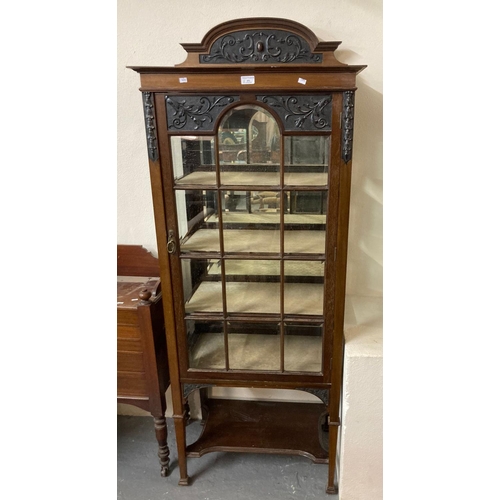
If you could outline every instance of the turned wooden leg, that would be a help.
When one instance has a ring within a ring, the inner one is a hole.
[[[180,475],[179,485],[189,485],[189,478],[187,472],[186,445],[185,420],[185,415],[180,416],[174,415],[174,422],[176,435],[178,455],[178,463],[179,467]]]
[[[328,475],[328,481],[326,489],[326,494],[338,494],[338,486],[334,485],[336,462],[337,444],[338,430],[339,428],[337,424],[329,423],[329,452]]]
[[[166,420],[164,416],[160,417],[154,417],[156,438],[158,442],[159,447],[158,451],[158,455],[161,467],[161,476],[166,477],[168,473],[169,469],[169,450],[167,442],[167,433]]]

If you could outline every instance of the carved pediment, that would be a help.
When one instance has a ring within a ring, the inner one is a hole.
[[[277,18],[247,18],[235,20],[220,24],[210,30],[204,37],[201,43],[181,44],[188,53],[188,59],[178,66],[207,65],[226,65],[230,64],[247,65],[276,64],[304,64],[345,66],[334,58],[333,53],[341,42],[320,42],[316,36],[310,29],[295,21]]]

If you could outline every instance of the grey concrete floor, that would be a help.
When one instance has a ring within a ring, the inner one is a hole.
[[[158,500],[162,499],[185,500],[292,500],[296,499],[305,500],[317,499],[338,500],[338,495],[327,495],[325,491],[327,476],[327,465],[313,463],[305,457],[238,453],[209,453],[200,458],[188,458],[189,486],[178,486],[179,474],[177,463],[177,453],[172,419],[167,419],[168,441],[170,452],[170,474],[165,478],[161,477],[157,453],[157,445],[152,417],[126,416],[118,416],[117,426],[118,432],[117,449],[118,458],[117,476],[118,482],[117,499],[122,500]],[[187,426],[187,444],[194,442],[201,432],[201,425],[197,420]]]

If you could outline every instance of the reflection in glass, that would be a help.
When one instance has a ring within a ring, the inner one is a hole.
[[[188,320],[185,322],[187,335],[189,358],[189,367],[197,369],[225,369],[225,358],[224,343],[223,322],[213,322]]]
[[[280,262],[276,260],[252,260],[226,259],[225,266],[227,309],[228,313],[247,313],[280,314]],[[209,276],[220,276],[220,267],[214,265],[209,272]]]
[[[214,137],[204,136],[173,136],[171,139],[171,150],[173,165],[174,178],[177,185],[188,184],[215,185],[216,183],[214,148]]]
[[[292,315],[322,315],[324,295],[323,289],[324,275],[324,261],[296,261],[288,260],[284,262],[285,279],[284,296],[284,313]]]
[[[229,368],[239,370],[269,370],[278,371],[280,368],[280,329],[278,324],[274,323],[245,323],[232,321],[228,323]]]
[[[221,183],[227,185],[280,185],[280,134],[277,122],[265,109],[255,105],[243,105],[231,109],[224,117],[220,124],[218,132],[219,148],[219,159],[221,170]]]
[[[287,201],[287,208],[284,215],[284,220],[285,228],[284,239],[285,253],[288,254],[292,253],[325,254],[326,214],[328,191],[290,191],[285,193],[285,197]]]
[[[328,166],[330,151],[330,138],[323,136],[287,136],[285,139],[285,149],[284,153],[285,163],[285,185],[308,186],[322,186],[327,185],[328,177]]]
[[[185,310],[187,314],[198,313],[205,313],[222,312],[222,284],[220,280],[220,271],[221,261],[213,259],[181,259],[184,289],[185,305]]]
[[[279,216],[281,195],[276,191],[222,191],[223,206],[222,213],[224,248],[225,252],[260,253],[280,253],[280,248]]]
[[[216,191],[208,190],[175,190],[179,235],[180,249],[181,253],[190,252],[220,252],[219,228],[217,215],[218,211],[218,196]]]
[[[284,370],[298,372],[321,372],[322,366],[322,339],[323,325],[307,325],[296,323],[287,323],[285,326],[284,351]]]

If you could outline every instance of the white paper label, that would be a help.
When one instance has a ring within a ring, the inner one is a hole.
[[[180,79],[179,77],[179,82],[182,83],[187,83],[188,79],[187,81],[187,77],[181,77]]]
[[[306,79],[300,78],[298,79],[298,83],[305,85],[306,83]]]
[[[254,84],[255,82],[255,77],[253,76],[241,76],[241,84],[243,85],[250,84]]]

